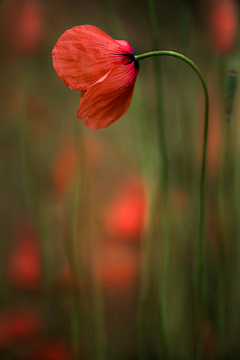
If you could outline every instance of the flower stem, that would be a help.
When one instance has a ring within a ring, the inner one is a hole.
[[[203,76],[201,72],[194,62],[185,56],[176,52],[163,50],[164,51],[156,51],[150,52],[135,56],[135,60],[140,60],[148,57],[165,55],[166,56],[172,56],[180,59],[184,61],[193,68],[193,69],[197,74],[203,86],[205,97],[205,124],[204,129],[203,152],[200,182],[200,214],[199,231],[198,254],[198,280],[199,300],[202,310],[204,306],[204,285],[203,262],[203,257],[204,249],[203,245],[204,241],[205,215],[205,187],[206,167],[207,145],[208,132],[209,104],[209,96],[206,81]]]

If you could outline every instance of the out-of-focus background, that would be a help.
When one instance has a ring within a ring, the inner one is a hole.
[[[240,350],[240,239],[239,90],[237,84],[240,62],[239,31],[239,0],[169,1],[122,0],[0,0],[0,283],[0,360],[74,360],[197,359],[238,359]],[[188,65],[175,58],[165,57],[141,60],[132,102],[126,114],[106,129],[91,131],[76,117],[81,93],[69,89],[58,77],[52,65],[51,52],[61,34],[69,28],[84,24],[95,25],[116,39],[128,40],[138,54],[153,50],[171,50],[183,53],[197,64],[207,80],[210,98],[209,139],[207,165],[205,238],[204,243],[204,307],[198,302],[196,264],[198,258],[199,192],[204,120],[204,93],[198,77]],[[162,137],[164,133],[168,167],[167,185],[162,186]]]

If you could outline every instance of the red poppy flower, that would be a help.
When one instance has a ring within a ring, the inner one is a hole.
[[[96,27],[89,25],[81,25],[68,30],[60,37],[52,52],[53,58],[53,65],[59,77],[70,88],[74,90],[82,90],[83,96],[80,101],[80,107],[77,112],[77,117],[83,121],[85,125],[93,129],[98,129],[106,127],[119,118],[126,112],[130,104],[139,67],[137,62],[134,57],[134,51],[130,44],[126,41],[113,39],[108,35]]]

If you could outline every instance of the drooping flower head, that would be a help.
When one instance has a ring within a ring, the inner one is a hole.
[[[119,118],[126,112],[131,102],[134,86],[139,68],[138,63],[135,59],[135,54],[133,49],[127,41],[119,40],[115,40],[95,26],[87,25],[83,25],[74,27],[66,31],[59,39],[52,52],[53,60],[53,65],[59,77],[70,88],[74,90],[81,90],[83,95],[80,101],[80,107],[77,112],[77,117],[83,121],[85,125],[93,129],[98,129],[106,127]]]

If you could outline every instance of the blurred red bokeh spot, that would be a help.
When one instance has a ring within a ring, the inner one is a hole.
[[[36,231],[31,223],[32,222],[25,222],[21,223],[15,228],[14,233],[14,238],[16,239],[11,250],[10,257],[7,266],[7,275],[9,280],[12,285],[21,287],[26,288],[38,288],[41,283],[41,260],[39,244],[39,240]]]
[[[112,242],[104,242],[97,248],[96,259],[96,266],[95,270],[96,278],[97,282],[107,289],[118,290],[122,291],[132,286],[136,281],[138,277],[139,269],[139,258],[135,251],[133,251],[125,245],[120,243]]]
[[[8,275],[10,282],[14,285],[23,287],[28,288],[36,288],[40,286],[41,280],[41,272],[40,255],[38,243],[33,240],[25,239],[17,244],[13,250],[13,252],[9,262],[9,268]]]
[[[210,5],[210,9],[208,9],[208,17],[210,32],[210,37],[211,35],[213,45],[216,50],[221,53],[225,53],[229,52],[233,50],[236,44],[238,28],[239,16],[239,9],[236,0],[213,0]]]
[[[1,30],[3,39],[6,44],[7,48],[16,53],[22,54],[26,54],[35,52],[45,36],[45,17],[44,2],[37,0],[5,0],[1,5]]]
[[[190,203],[189,198],[186,192],[182,189],[178,187],[174,188],[173,188],[170,194],[169,202],[172,215],[177,219],[182,219],[188,212]]]
[[[41,344],[36,348],[32,357],[33,360],[72,360],[73,358],[67,346],[64,342],[56,341],[51,341],[53,342],[49,342]]]
[[[78,167],[81,167],[81,176],[85,176],[89,168],[97,166],[100,160],[102,152],[102,148],[98,138],[90,135],[84,136],[76,140],[76,138],[74,134],[69,133],[60,139],[59,149],[56,152],[52,167],[52,179],[54,187],[56,194],[60,196],[65,194],[71,189],[74,184],[74,181],[77,175]]]
[[[146,187],[143,182],[139,179],[135,179],[126,182],[119,188],[117,193],[115,197],[112,202],[107,209],[105,215],[105,225],[107,233],[112,236],[122,238],[123,240],[136,241],[140,238],[143,232],[146,227],[148,215],[148,199]]]
[[[203,354],[205,359],[216,359],[218,354],[219,348],[218,339],[216,331],[213,326],[209,320],[205,320],[203,324],[202,333],[202,348]]]
[[[34,140],[46,136],[50,133],[58,123],[58,116],[52,107],[45,101],[39,97],[34,95],[31,95],[28,100],[27,118],[25,124],[27,130],[30,136]],[[22,108],[24,105],[22,103]]]
[[[75,177],[77,173],[78,160],[78,156],[76,144],[74,137],[69,135],[64,138],[61,141],[59,149],[56,154],[55,157],[52,168],[52,178],[55,190],[57,195],[64,195],[66,191],[68,191],[73,185]]]
[[[223,120],[225,120],[223,117],[224,112],[223,111],[222,105],[215,94],[210,92],[210,101],[211,105],[209,109],[209,120],[208,137],[207,160],[207,176],[216,174],[216,172],[219,168],[221,155],[222,141]],[[200,162],[202,160],[202,156],[203,138],[199,136],[198,149],[198,156]],[[203,135],[204,123],[204,112],[203,114],[204,107],[202,107],[200,113],[201,117],[201,121],[199,123],[199,130]]]
[[[27,340],[35,336],[40,333],[43,328],[43,322],[39,314],[35,312],[25,308],[23,309],[13,309],[9,310],[4,313],[0,314],[0,347],[10,346],[14,343]]]
[[[100,162],[103,152],[103,148],[99,138],[96,136],[92,134],[88,134],[83,137],[83,146],[84,158],[84,162],[86,167],[90,166],[93,167],[97,166]]]

